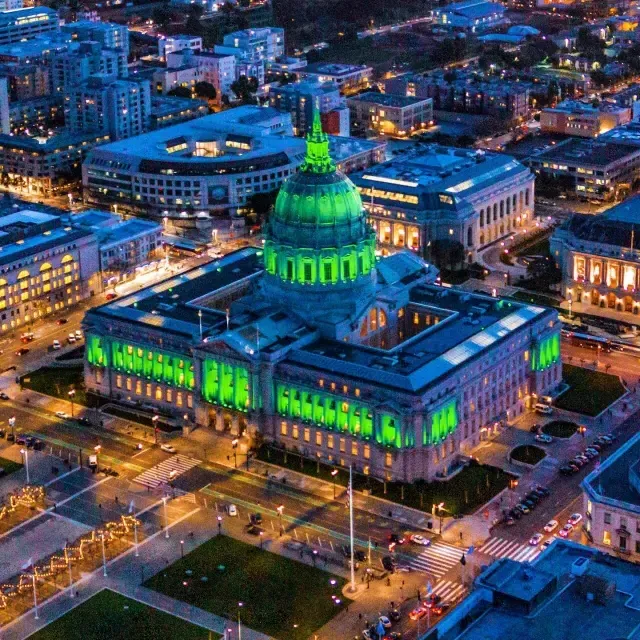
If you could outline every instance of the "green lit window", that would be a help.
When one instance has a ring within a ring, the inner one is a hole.
[[[344,280],[348,280],[352,278],[351,269],[351,263],[349,258],[344,258],[342,263],[343,271],[343,278]]]
[[[290,281],[292,281],[294,277],[294,262],[293,258],[287,258],[286,263],[286,279]]]
[[[311,283],[312,281],[312,265],[310,262],[306,261],[303,264],[303,274],[304,282],[307,283]]]
[[[333,274],[332,263],[330,262],[324,262],[323,267],[324,282],[332,282],[333,278]]]

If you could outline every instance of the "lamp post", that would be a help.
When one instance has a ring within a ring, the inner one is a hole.
[[[152,418],[152,422],[154,430],[154,434],[155,442],[156,446],[158,443],[158,429],[157,425],[159,418],[159,417],[156,413]]]
[[[165,539],[169,538],[168,518],[167,511],[167,498],[165,495],[162,499],[163,503],[164,516],[165,522]]]
[[[219,516],[217,518],[218,529],[218,533],[219,535],[221,534],[222,522],[222,518],[223,517]]]
[[[28,486],[30,483],[29,469],[28,454],[28,450],[24,448],[23,447],[20,451],[24,459],[26,472],[26,482]]]
[[[242,602],[238,602],[238,614],[237,618],[238,622],[238,640],[241,640],[242,636],[241,635],[241,623],[240,610],[242,607],[244,603]]]
[[[439,520],[439,534],[441,535],[442,531],[443,517],[444,506],[444,502],[442,502],[437,505]]]
[[[333,498],[335,501],[336,497],[336,478],[339,472],[338,469],[335,469],[331,471],[332,480],[333,484]]]
[[[260,542],[260,548],[263,549],[263,538],[264,532],[262,531],[259,532]]]
[[[13,441],[15,442],[15,423],[16,419],[15,416],[11,416],[8,421],[8,423],[11,428]]]
[[[184,557],[184,540],[180,540],[181,550],[181,559],[185,558]]]
[[[282,516],[284,509],[284,505],[282,504],[278,506],[276,510],[278,514],[279,520],[279,536],[282,536],[283,534]]]
[[[237,468],[237,454],[236,450],[239,442],[237,438],[234,438],[232,441],[233,454],[234,460],[234,468]]]
[[[69,398],[71,403],[71,416],[73,419],[74,415],[74,400],[76,392],[75,389],[71,389],[68,393]]]

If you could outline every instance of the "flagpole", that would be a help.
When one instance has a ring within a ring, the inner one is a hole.
[[[350,527],[351,561],[350,572],[351,584],[350,588],[351,592],[355,592],[356,588],[355,581],[354,552],[354,531],[353,508],[353,490],[352,467],[350,463],[349,472],[349,505]]]

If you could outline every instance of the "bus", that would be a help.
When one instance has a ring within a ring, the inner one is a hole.
[[[563,330],[561,335],[574,346],[601,351],[605,353],[611,353],[614,349],[614,345],[611,340],[598,336]]]

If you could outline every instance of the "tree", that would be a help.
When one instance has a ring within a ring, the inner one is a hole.
[[[184,32],[192,36],[203,36],[205,31],[200,19],[196,14],[190,13],[185,24]]]
[[[167,4],[162,5],[162,6],[154,8],[151,15],[153,22],[163,29],[167,27],[171,22],[173,17],[173,13]]]
[[[204,81],[200,81],[195,84],[194,91],[196,97],[209,100],[215,100],[217,96],[217,92],[215,86],[208,82]]]
[[[231,84],[230,88],[242,104],[256,104],[255,94],[258,88],[258,83],[257,78],[241,75],[238,79]]]
[[[167,93],[168,96],[171,96],[185,98],[191,98],[192,94],[191,90],[187,87],[179,86],[174,88]]]
[[[258,192],[251,195],[249,199],[249,204],[250,206],[256,214],[259,220],[265,219],[270,212],[275,203],[276,198],[278,194],[278,189],[270,192]]]
[[[465,256],[464,246],[459,241],[447,238],[433,240],[431,247],[431,259],[439,269],[458,270],[464,262]]]

